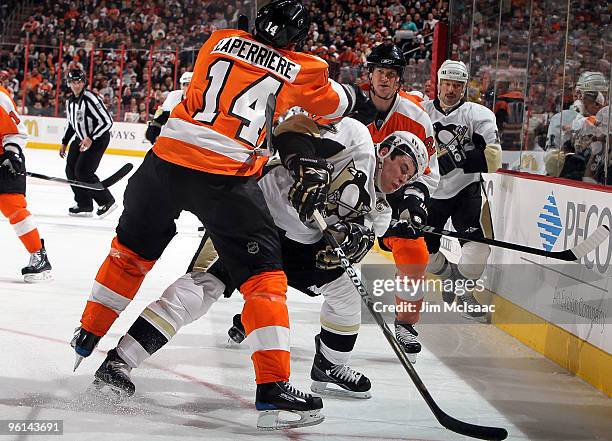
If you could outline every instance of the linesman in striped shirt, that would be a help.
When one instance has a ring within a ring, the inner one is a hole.
[[[68,148],[66,171],[67,178],[88,183],[101,182],[95,173],[110,140],[110,129],[113,123],[112,118],[100,97],[91,91],[86,89],[85,73],[79,69],[71,69],[68,74],[68,83],[73,95],[67,99],[67,124],[59,154],[64,159]],[[115,200],[109,190],[95,191],[72,186],[76,205],[68,209],[70,216],[92,217],[94,208],[93,204],[94,200],[99,207],[96,213],[99,218],[103,218],[117,207]],[[75,136],[68,150],[69,141]]]

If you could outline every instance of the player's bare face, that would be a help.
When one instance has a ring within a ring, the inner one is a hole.
[[[463,96],[464,92],[465,83],[460,81],[448,80],[440,80],[440,86],[439,97],[443,104],[450,107],[456,105]]]
[[[69,86],[72,91],[74,95],[79,95],[83,89],[84,87],[84,82],[79,80],[73,80],[69,82]]]
[[[377,97],[384,99],[391,99],[399,89],[400,83],[400,79],[397,71],[393,69],[377,67],[373,69],[371,76],[371,85]]]
[[[409,156],[401,154],[394,157],[392,160],[390,155],[384,159],[382,171],[380,177],[379,190],[385,193],[393,193],[405,185],[416,172],[416,167],[412,159]],[[383,156],[387,153],[386,148],[382,148],[381,153]]]

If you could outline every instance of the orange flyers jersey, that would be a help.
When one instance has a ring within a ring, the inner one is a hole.
[[[265,109],[268,96],[273,93],[277,98],[274,119],[294,106],[299,106],[312,113],[331,118],[342,116],[352,107],[352,98],[344,87],[328,78],[328,64],[321,59],[311,55],[273,48],[257,41],[247,32],[231,29],[215,31],[202,47],[197,58],[191,83],[183,101],[175,107],[154,146],[155,153],[164,160],[194,169],[216,174],[248,176],[259,173],[267,158],[259,149],[265,138]]]
[[[376,120],[368,125],[369,130],[373,140],[377,144],[383,141],[387,136],[396,131],[407,131],[412,133],[419,137],[424,143],[427,148],[429,155],[429,165],[424,174],[415,181],[420,182],[426,186],[429,192],[429,196],[433,194],[437,187],[440,179],[437,157],[437,151],[434,132],[431,120],[419,102],[419,97],[411,95],[401,90],[396,97],[394,102],[384,120]]]
[[[27,138],[27,131],[25,125],[21,120],[17,114],[16,107],[12,99],[8,90],[1,86],[0,87],[0,154],[4,153],[4,146],[8,144],[16,144],[20,149],[24,149]]]

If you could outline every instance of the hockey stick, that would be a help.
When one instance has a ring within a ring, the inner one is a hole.
[[[319,228],[339,259],[343,268],[372,316],[382,330],[385,337],[421,395],[441,425],[447,429],[460,434],[474,438],[489,440],[504,440],[508,435],[507,431],[503,428],[480,426],[458,420],[445,413],[437,404],[422,381],[403,351],[380,313],[374,310],[372,299],[368,295],[367,290],[352,265],[346,257],[342,249],[333,235],[327,232],[327,224],[319,211],[315,210],[313,217]]]
[[[420,230],[426,233],[442,236],[453,237],[462,240],[476,242],[503,248],[532,254],[567,261],[575,261],[579,260],[587,254],[596,249],[610,234],[609,227],[605,225],[600,225],[596,230],[583,241],[571,248],[561,251],[549,251],[527,246],[493,239],[481,238],[475,238],[455,232],[430,226],[423,226]]]
[[[133,168],[133,164],[127,163],[111,176],[101,182],[95,183],[87,183],[80,181],[49,176],[31,172],[26,172],[25,174],[30,177],[69,185],[87,189],[99,191],[104,190],[116,183],[128,174]]]
[[[271,93],[266,100],[265,115],[266,142],[267,146],[266,146],[269,156],[271,156],[275,153],[272,142],[273,128],[273,122],[274,114],[276,107],[276,95]]]
[[[249,31],[248,27],[249,21],[248,17],[245,15],[240,15],[238,18],[237,25],[238,29],[247,32]]]

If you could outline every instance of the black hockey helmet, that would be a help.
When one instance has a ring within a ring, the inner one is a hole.
[[[298,0],[274,0],[258,10],[255,22],[255,30],[254,34],[257,39],[271,46],[278,48],[285,48],[294,43],[298,44],[304,40],[308,33],[310,25],[310,20],[308,11]]]
[[[399,77],[403,78],[403,71],[406,65],[406,61],[402,50],[397,46],[391,43],[382,43],[374,48],[368,56],[366,60],[368,69],[371,71],[376,67],[389,68],[395,69],[398,73]]]
[[[70,69],[67,76],[68,82],[75,81],[81,81],[85,83],[86,81],[86,77],[84,72],[80,69]]]

